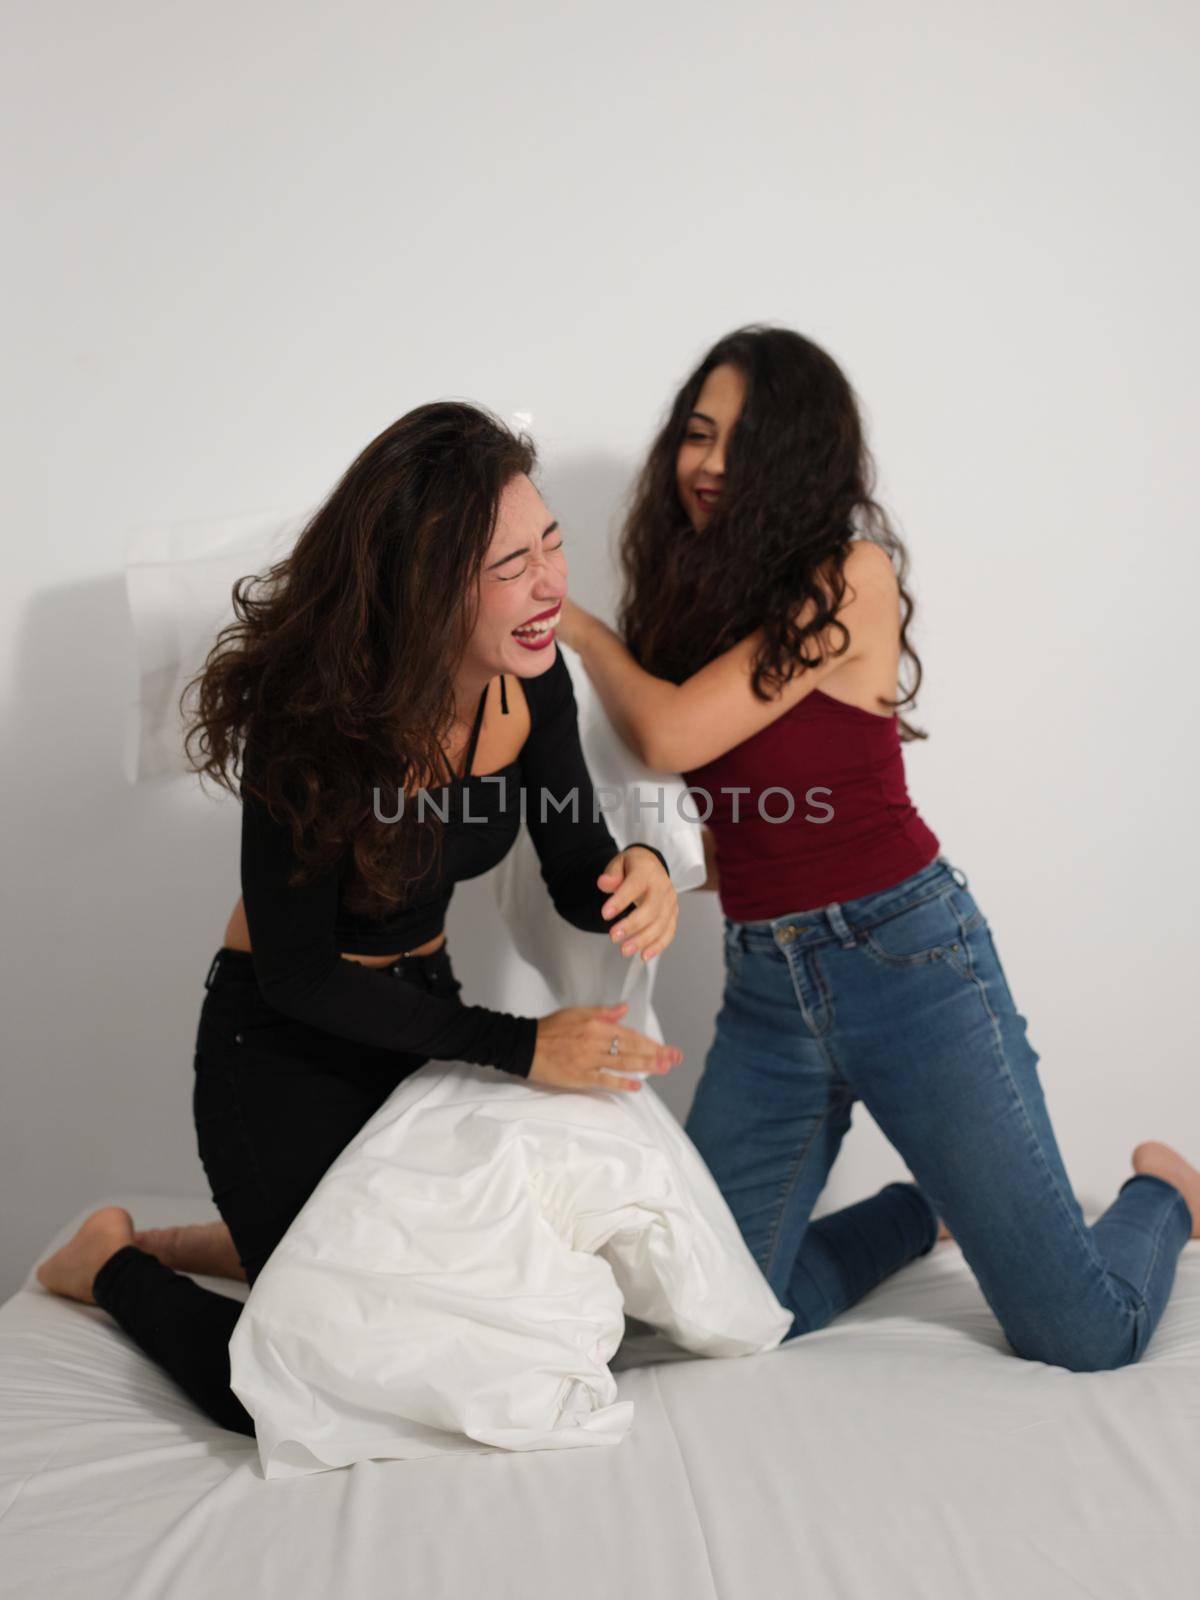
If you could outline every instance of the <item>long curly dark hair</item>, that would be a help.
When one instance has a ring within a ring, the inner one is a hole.
[[[812,341],[787,328],[751,323],[718,340],[679,389],[633,488],[618,548],[623,584],[617,627],[640,665],[677,684],[759,627],[765,635],[754,662],[753,692],[764,701],[795,673],[822,661],[821,633],[840,635],[833,657],[848,649],[849,633],[835,618],[848,586],[842,567],[852,538],[867,537],[887,551],[897,574],[902,605],[901,656],[913,664],[914,682],[895,700],[880,698],[894,710],[915,700],[922,676],[921,663],[906,634],[915,604],[905,587],[909,554],[873,494],[875,475],[853,388],[835,361]],[[723,491],[702,533],[694,532],[677,490],[676,456],[706,376],[723,363],[733,364],[746,380],[745,402],[730,436]],[[901,740],[924,739],[928,734],[898,717]],[[792,617],[810,600],[814,611],[802,626]]]
[[[454,677],[477,618],[478,575],[493,533],[501,494],[514,475],[532,474],[537,458],[533,442],[478,406],[447,400],[419,406],[392,424],[363,450],[304,529],[290,553],[265,573],[241,577],[232,588],[235,621],[223,627],[202,668],[180,695],[188,764],[233,793],[237,761],[242,785],[291,827],[296,862],[290,881],[296,887],[352,851],[345,908],[379,919],[406,901],[441,853],[438,809],[406,805],[399,824],[375,817],[374,788],[384,792],[383,815],[394,812],[396,791],[447,780],[443,742],[454,724]]]

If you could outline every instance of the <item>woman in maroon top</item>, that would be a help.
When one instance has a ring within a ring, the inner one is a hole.
[[[567,600],[559,636],[578,651],[619,733],[650,767],[685,773],[706,824],[707,887],[720,891],[727,979],[713,1041],[686,1125],[775,1292],[795,1314],[789,1337],[823,1326],[900,1266],[932,1248],[944,1218],[1017,1354],[1080,1371],[1119,1366],[1140,1357],[1164,1308],[1183,1243],[1200,1230],[1200,1173],[1166,1144],[1146,1143],[1132,1153],[1133,1172],[1104,1216],[1088,1228],[1067,1177],[1045,1107],[1025,1020],[1016,1009],[985,916],[907,796],[901,742],[924,735],[898,713],[915,698],[922,668],[908,640],[907,552],[872,495],[872,470],[851,385],[825,351],[788,329],[751,326],[718,341],[678,392],[641,473],[621,542],[624,587],[617,634]],[[860,1098],[916,1178],[813,1222],[809,1218]],[[901,664],[914,668],[913,686],[899,694]]]

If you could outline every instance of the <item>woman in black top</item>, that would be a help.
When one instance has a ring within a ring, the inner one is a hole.
[[[578,928],[607,934],[627,955],[649,960],[673,939],[678,903],[660,852],[636,842],[619,851],[599,812],[580,746],[571,679],[553,638],[567,583],[561,533],[530,480],[535,448],[485,412],[461,403],[435,403],[406,414],[361,453],[282,563],[233,587],[235,621],[222,631],[197,679],[198,705],[185,742],[193,766],[226,786],[240,758],[242,897],[207,974],[194,1056],[194,1110],[200,1154],[223,1223],[137,1235],[127,1210],[102,1207],[36,1273],[47,1289],[105,1308],[215,1421],[252,1436],[253,1422],[229,1387],[228,1343],[242,1302],[197,1286],[185,1271],[255,1278],[325,1170],[401,1081],[430,1059],[474,1061],[560,1089],[639,1090],[620,1070],[667,1072],[682,1054],[621,1025],[625,1005],[564,1008],[538,1020],[460,1002],[442,921],[455,882],[485,872],[507,853],[525,817],[556,912]]]

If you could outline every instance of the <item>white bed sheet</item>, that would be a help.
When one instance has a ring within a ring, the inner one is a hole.
[[[623,1397],[636,1402],[634,1430],[613,1449],[465,1455],[410,1462],[370,1462],[304,1479],[264,1481],[253,1443],[211,1425],[101,1311],[47,1295],[33,1276],[0,1311],[0,1591],[7,1600],[194,1600],[247,1593],[293,1600],[419,1595],[425,1600],[607,1600],[624,1595],[666,1600],[766,1600],[837,1596],[839,1600],[981,1600],[1083,1595],[1151,1600],[1195,1592],[1200,1561],[1200,1243],[1186,1247],[1174,1295],[1148,1354],[1138,1366],[1107,1374],[1073,1375],[1012,1357],[954,1245],[941,1245],[825,1330],[758,1357],[697,1360],[634,1328],[611,1363]],[[126,1204],[142,1226],[214,1215],[194,1198],[113,1195],[94,1202]],[[71,1235],[91,1205],[62,1227],[43,1254]],[[245,1287],[199,1280],[244,1297]]]

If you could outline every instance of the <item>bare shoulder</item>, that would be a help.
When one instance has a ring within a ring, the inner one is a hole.
[[[851,542],[843,564],[843,571],[850,586],[863,591],[864,595],[894,595],[898,593],[898,584],[891,557],[884,548],[872,540],[861,538]]]
[[[880,630],[891,632],[899,613],[900,595],[898,580],[888,550],[866,538],[852,541],[843,563],[846,589],[838,615],[862,644]]]
[[[851,542],[840,567],[846,586],[836,615],[846,627],[862,627],[876,620],[890,618],[899,601],[899,587],[890,556],[886,550],[872,540],[861,538]],[[815,601],[811,598],[797,604],[795,615],[798,621],[808,620],[815,612]],[[822,571],[820,580],[824,589],[829,582],[830,570],[828,563]]]

